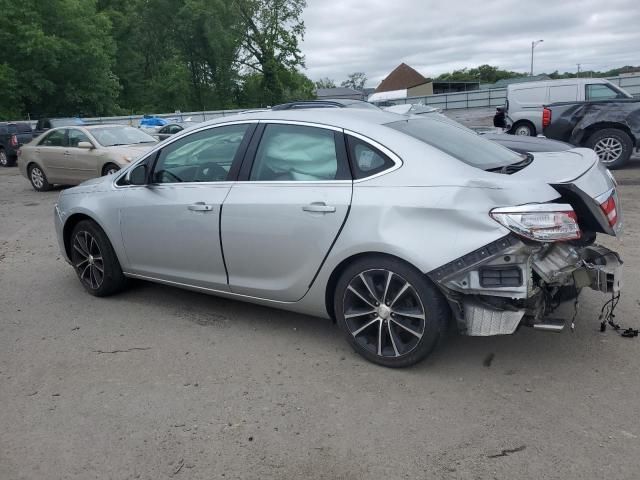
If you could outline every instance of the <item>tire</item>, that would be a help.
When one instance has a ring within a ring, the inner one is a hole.
[[[512,127],[511,132],[512,134],[518,136],[536,136],[536,129],[531,123],[527,122],[521,122],[516,124]]]
[[[108,296],[117,293],[126,287],[127,280],[123,273],[117,257],[113,248],[104,231],[94,222],[90,220],[83,220],[75,226],[70,238],[71,259],[75,270],[81,283],[87,292],[98,297]]]
[[[103,176],[115,173],[121,169],[118,165],[112,163],[108,163],[103,167],[102,172],[102,176]]]
[[[421,272],[410,265],[398,259],[381,255],[371,255],[355,261],[345,269],[337,283],[334,298],[334,310],[337,322],[355,351],[371,362],[387,367],[401,368],[413,365],[428,357],[444,334],[450,315],[450,309],[445,299],[432,282]]]
[[[593,133],[585,143],[586,147],[591,148],[595,151],[603,165],[610,169],[615,169],[620,168],[627,163],[633,151],[633,142],[627,133],[621,130],[613,128],[607,128]]]
[[[3,148],[0,148],[0,167],[7,167],[11,166],[11,163],[8,156]]]
[[[49,191],[52,187],[48,181],[41,167],[36,164],[31,164],[28,169],[29,179],[33,187],[36,191],[41,192]]]

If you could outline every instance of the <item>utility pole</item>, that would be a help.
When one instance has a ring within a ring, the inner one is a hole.
[[[580,76],[580,69],[581,65],[579,62],[577,65],[577,78],[581,77]]]
[[[534,53],[534,49],[538,44],[543,42],[545,40],[540,39],[540,40],[531,42],[531,63],[530,76],[533,76],[533,63]]]

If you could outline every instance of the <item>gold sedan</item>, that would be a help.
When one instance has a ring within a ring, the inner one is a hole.
[[[114,173],[140,156],[157,143],[156,139],[141,130],[126,125],[94,125],[90,126],[75,126],[54,128],[49,130],[22,147],[18,153],[18,165],[22,174],[29,180],[36,191],[48,191],[54,184],[75,185],[89,179]]]

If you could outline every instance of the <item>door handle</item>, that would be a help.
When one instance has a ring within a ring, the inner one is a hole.
[[[205,202],[199,202],[190,205],[189,204],[188,209],[192,211],[212,211],[214,207],[215,206],[208,204],[203,203]]]
[[[303,211],[315,213],[333,213],[336,211],[336,207],[327,205],[323,202],[314,202],[301,208]]]

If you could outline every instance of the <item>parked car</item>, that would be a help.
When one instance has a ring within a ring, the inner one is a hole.
[[[114,173],[150,149],[158,141],[139,129],[122,125],[92,125],[86,126],[53,128],[20,149],[18,159],[18,165],[22,174],[30,181],[36,191],[47,191],[55,184],[74,185],[95,177]]]
[[[567,142],[577,146],[583,146],[594,149],[600,160],[607,168],[614,169],[624,166],[629,160],[634,150],[640,148],[640,100],[623,99],[586,102],[566,102],[549,105],[545,107],[541,116],[544,129],[545,136]]]
[[[517,135],[534,136],[543,132],[542,119],[542,110],[544,105],[560,102],[590,101],[610,99],[633,98],[630,94],[619,87],[604,79],[594,78],[575,78],[569,79],[530,82],[507,85],[507,100],[503,111],[498,109],[494,118],[494,125],[501,127],[508,128],[510,133]]]
[[[180,132],[187,128],[197,125],[197,122],[177,122],[168,124],[160,128],[157,132],[151,135],[160,140],[164,140],[175,134]]]
[[[85,124],[83,120],[79,118],[42,118],[37,121],[36,126],[33,132],[33,136],[36,137],[40,135],[46,131],[52,128],[71,126],[79,126]]]
[[[519,153],[548,152],[562,151],[574,148],[573,146],[567,143],[540,137],[531,137],[517,136],[506,134],[495,128],[480,127],[468,130],[473,131],[487,139],[493,141],[514,151]],[[421,116],[425,115],[436,116],[442,120],[448,122],[461,128],[467,129],[468,128],[443,114],[441,110],[436,108],[417,104],[404,104],[383,108],[383,110],[406,115],[416,115]]]
[[[316,109],[245,114],[213,120],[171,137],[113,176],[95,179],[61,192],[55,211],[56,232],[62,253],[89,294],[103,297],[125,288],[127,278],[137,278],[336,320],[354,349],[369,360],[390,367],[408,366],[421,360],[433,350],[451,318],[468,335],[511,334],[522,324],[553,331],[565,325],[558,306],[573,304],[583,286],[611,294],[620,290],[621,262],[617,253],[594,243],[597,233],[619,236],[622,224],[615,182],[589,149],[521,155],[435,117],[419,118],[362,109]]]
[[[13,166],[16,162],[18,149],[25,143],[31,142],[33,135],[31,126],[25,122],[12,123],[4,122],[0,122],[0,166],[5,167]]]

